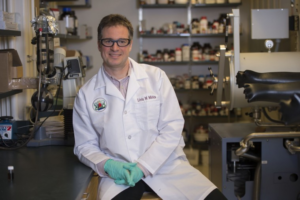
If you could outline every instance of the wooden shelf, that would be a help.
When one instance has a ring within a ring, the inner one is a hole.
[[[11,90],[11,91],[0,93],[0,99],[8,97],[22,92],[24,90]]]
[[[0,28],[0,36],[21,36],[21,31],[9,30],[1,30]]]

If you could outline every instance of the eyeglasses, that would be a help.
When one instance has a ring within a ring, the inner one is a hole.
[[[119,47],[124,47],[129,45],[131,40],[132,39],[126,39],[122,38],[117,40],[113,40],[108,38],[104,38],[106,39],[101,39],[100,41],[102,45],[108,47],[112,47],[116,42]]]

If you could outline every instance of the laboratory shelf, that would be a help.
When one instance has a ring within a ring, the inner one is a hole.
[[[188,3],[186,4],[148,4],[140,5],[140,8],[186,8],[190,5]]]
[[[11,90],[11,91],[0,93],[0,99],[8,97],[22,92],[24,90]]]
[[[202,33],[200,34],[191,34],[191,37],[225,37],[225,33],[214,33],[206,34]],[[234,35],[232,34],[228,34],[228,37],[232,37]]]
[[[80,38],[79,36],[75,35],[60,34],[58,34],[54,37],[64,39],[72,39],[81,40],[92,39],[92,37]]]
[[[141,33],[140,32],[139,37],[146,38],[161,38],[172,37],[170,38],[179,37],[190,37],[190,33],[186,33],[174,34],[150,34],[144,33],[146,34]]]
[[[86,5],[59,5],[59,7],[64,7],[77,8],[91,8],[92,6],[88,4]]]
[[[9,30],[0,30],[0,36],[21,36],[21,31]]]
[[[212,38],[221,37],[219,38],[225,37],[225,33],[219,33],[201,34],[192,34],[188,33],[172,34],[155,34],[141,33],[140,32],[139,37],[144,38],[166,38],[183,37],[188,37],[195,38],[204,37],[208,37]],[[228,37],[232,37],[234,35],[232,34],[228,34]]]
[[[191,7],[194,8],[201,8],[216,7],[236,7],[241,5],[241,3],[224,3],[222,4],[192,4]]]
[[[218,64],[218,61],[192,61],[188,62],[190,61],[176,62],[158,62],[155,61],[151,62],[139,62],[142,63],[156,66],[157,65],[173,66],[176,65],[189,65],[187,64],[196,65],[214,65]]]
[[[186,65],[190,63],[187,61],[183,62],[185,61],[181,62],[158,62],[154,61],[152,62],[140,62],[140,63],[152,65],[156,66],[157,65],[170,65],[168,66],[172,65],[170,66],[179,65]]]

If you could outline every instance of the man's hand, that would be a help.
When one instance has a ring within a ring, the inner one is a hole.
[[[137,163],[132,163],[136,165],[132,166],[123,166],[130,171],[130,175],[132,179],[132,180],[134,183],[135,185],[138,181],[142,180],[141,179],[144,175],[144,174],[140,168],[135,164]]]
[[[116,184],[123,185],[127,185],[133,187],[135,184],[135,182],[133,182],[132,177],[127,169],[130,168],[134,167],[136,164],[137,163],[126,163],[110,159],[108,160],[107,160],[104,166],[104,169],[106,173],[108,173],[109,176],[114,179]]]

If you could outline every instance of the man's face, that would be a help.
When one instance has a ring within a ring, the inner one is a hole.
[[[115,68],[122,68],[126,66],[128,62],[128,60],[129,54],[132,48],[132,42],[131,40],[130,44],[124,47],[119,47],[116,42],[114,43],[112,47],[107,47],[103,45],[102,45],[100,41],[98,41],[98,48],[101,54],[103,61],[104,66],[112,69]],[[108,39],[117,40],[122,38],[123,39],[129,39],[129,33],[128,29],[124,26],[120,25],[116,25],[118,26],[106,27],[102,30],[102,39]]]

